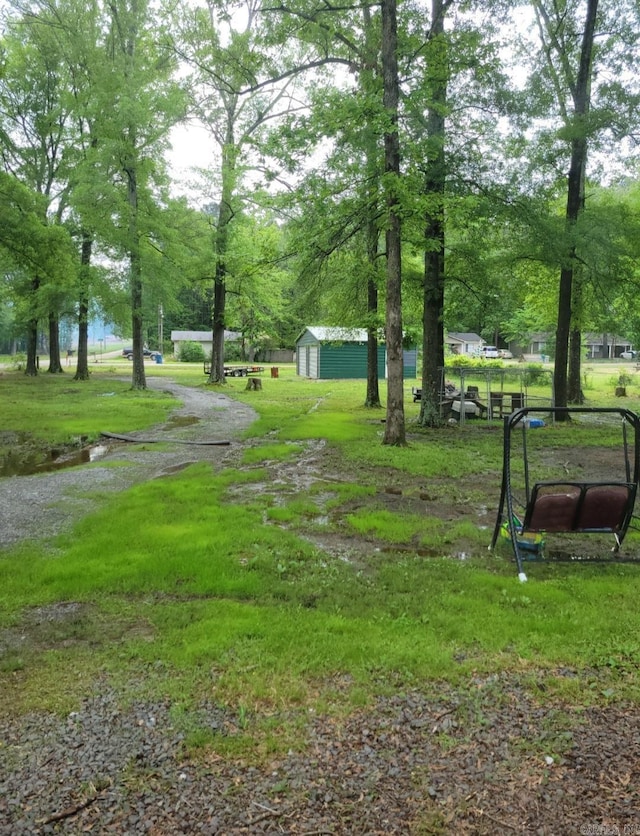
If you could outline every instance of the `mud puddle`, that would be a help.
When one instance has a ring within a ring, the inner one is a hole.
[[[200,417],[193,415],[178,415],[169,419],[163,427],[163,431],[169,431],[178,428],[192,426],[200,422]]]
[[[28,444],[23,445],[19,444],[3,452],[0,456],[0,477],[24,476],[55,471],[95,462],[105,456],[110,450],[112,445],[99,443],[75,449],[45,448],[35,447]]]

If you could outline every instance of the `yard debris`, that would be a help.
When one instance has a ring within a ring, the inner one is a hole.
[[[143,437],[139,437],[102,431],[101,436],[103,437],[127,442],[140,443],[172,443],[205,446],[227,446],[232,443],[228,440],[193,440],[162,437],[155,438]]]

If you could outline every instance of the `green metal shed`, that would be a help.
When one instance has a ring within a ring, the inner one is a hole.
[[[405,348],[403,351],[403,378],[405,379],[417,377],[417,364],[418,350],[416,346],[409,348]]]
[[[316,379],[367,379],[367,330],[318,326],[307,326],[296,341],[296,369],[298,375]],[[404,377],[416,377],[417,349],[412,349],[404,352],[405,367]],[[386,350],[384,344],[378,344],[378,376],[383,379],[386,375]]]

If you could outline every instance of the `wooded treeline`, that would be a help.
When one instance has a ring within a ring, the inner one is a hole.
[[[580,400],[581,334],[586,330],[622,334],[640,345],[640,318],[635,304],[640,248],[638,176],[640,8],[635,0],[384,0],[335,6],[320,0],[203,0],[154,4],[141,0],[11,0],[4,5],[0,61],[0,336],[19,335],[27,348],[26,374],[35,375],[38,333],[47,330],[50,373],[60,372],[60,321],[73,322],[79,333],[77,379],[88,378],[87,323],[97,314],[113,322],[133,341],[133,388],[145,388],[143,345],[157,340],[158,309],[163,311],[165,328],[213,329],[212,383],[223,383],[224,329],[240,330],[252,347],[291,346],[303,325],[314,323],[366,327],[370,339],[365,404],[379,407],[376,341],[386,340],[388,361],[386,444],[403,444],[402,338],[421,341],[423,357],[421,424],[436,426],[445,329],[522,340],[537,330],[555,333],[555,401],[559,407]],[[176,126],[197,123],[207,134],[213,162],[187,185],[174,183],[166,154]]]

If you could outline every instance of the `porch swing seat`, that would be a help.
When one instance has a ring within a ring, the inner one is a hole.
[[[579,481],[567,480],[530,482],[530,468],[527,452],[528,414],[543,411],[541,408],[522,408],[504,418],[504,443],[502,487],[498,514],[490,549],[494,547],[501,532],[506,530],[514,551],[520,580],[527,580],[522,565],[527,547],[527,540],[531,535],[584,533],[613,534],[615,543],[611,551],[618,552],[633,518],[640,474],[640,417],[628,409],[575,407],[561,410],[570,413],[604,413],[620,419],[622,427],[622,458],[621,478],[608,481]],[[523,428],[524,476],[524,510],[515,513],[516,502],[513,488],[511,435],[515,428]],[[627,432],[630,427],[633,435],[632,444],[630,449]],[[560,409],[549,408],[544,411],[552,415]]]
[[[635,486],[629,483],[593,483],[561,482],[544,482],[533,485],[530,501],[526,509],[523,524],[525,530],[533,532],[566,533],[576,532],[591,533],[618,533],[624,530],[635,500]]]

